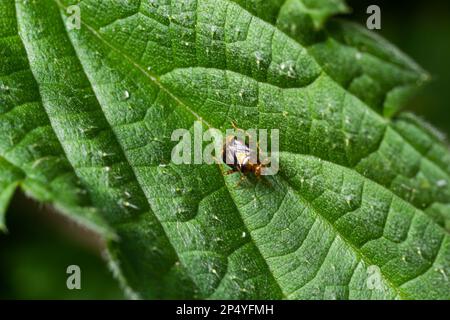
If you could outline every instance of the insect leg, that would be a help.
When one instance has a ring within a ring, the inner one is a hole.
[[[231,169],[227,171],[223,174],[226,175],[224,176],[229,175],[240,171],[235,169]]]

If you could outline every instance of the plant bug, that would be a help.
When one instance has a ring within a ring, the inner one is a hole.
[[[250,147],[250,144],[246,137],[251,138],[248,134],[244,132],[241,137],[234,135],[227,136],[222,150],[222,161],[232,168],[232,169],[225,173],[230,174],[237,172],[239,172],[245,175],[252,173],[257,177],[261,177],[261,171],[266,165],[265,161],[261,161],[261,152],[257,146],[255,150]],[[236,126],[233,122],[232,124],[235,130],[243,132],[243,130],[236,127]]]

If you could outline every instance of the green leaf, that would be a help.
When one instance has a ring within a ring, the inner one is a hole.
[[[316,30],[321,28],[327,19],[333,15],[347,13],[350,11],[344,0],[297,0],[294,4],[298,7],[290,13],[300,15],[300,20],[306,18],[309,20]],[[282,0],[273,0],[269,1],[265,0],[233,0],[248,11],[255,13],[260,18],[273,24],[275,24],[281,14],[282,7],[289,6],[290,1]]]
[[[16,189],[19,182],[23,177],[22,173],[12,165],[0,156],[0,231],[6,231],[5,219],[5,215],[7,208],[7,206],[13,195]]]
[[[0,97],[0,156],[22,171],[26,179],[21,184],[33,197],[65,207],[66,212],[110,233],[110,256],[120,279],[132,295],[147,298],[348,299],[450,299],[450,241],[448,231],[448,210],[450,202],[449,152],[441,141],[432,137],[420,123],[401,118],[384,118],[400,108],[400,103],[424,72],[387,43],[345,22],[333,22],[319,31],[321,19],[343,10],[337,1],[302,1],[244,2],[224,0],[152,1],[28,1],[1,0],[1,41],[0,86],[7,89]],[[239,175],[224,175],[226,168],[216,165],[175,165],[169,160],[175,143],[170,138],[174,129],[191,128],[197,119],[206,127],[229,128],[233,119],[241,128],[280,129],[280,172],[275,176],[239,184]],[[308,44],[297,27],[292,33],[282,25],[298,15],[310,19],[313,32]],[[69,29],[66,23],[68,6],[79,3],[81,10],[81,29]],[[367,88],[378,88],[372,96]]]
[[[323,30],[317,30],[317,19],[308,7],[320,6],[324,15],[324,19],[336,13],[345,13],[346,11],[340,1],[323,1],[289,0],[281,2],[267,1],[274,4],[263,13],[253,9],[257,0],[246,1],[246,7],[260,18],[273,23],[277,28],[301,43],[316,60],[330,77],[351,93],[359,98],[376,111],[388,117],[392,117],[407,104],[417,90],[430,79],[428,73],[390,43],[359,25],[338,19],[332,19]],[[315,3],[307,6],[306,2]],[[266,17],[276,17],[271,19]]]

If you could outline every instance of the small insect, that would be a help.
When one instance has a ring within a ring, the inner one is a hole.
[[[237,136],[233,135],[227,137],[223,146],[222,153],[222,161],[232,168],[232,169],[225,173],[230,174],[237,172],[243,173],[245,175],[252,173],[257,177],[261,176],[261,172],[263,168],[267,165],[260,158],[260,154],[259,150],[253,150],[249,147],[249,143],[243,139],[239,139]],[[241,129],[237,129],[234,125],[235,129],[239,130]]]

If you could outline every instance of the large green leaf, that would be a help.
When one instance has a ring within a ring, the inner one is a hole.
[[[409,115],[390,118],[404,103],[407,95],[425,76],[424,72],[396,49],[358,27],[336,20],[319,29],[329,15],[347,10],[341,1],[231,1],[227,0],[137,1],[0,0],[0,39],[2,59],[0,65],[0,153],[8,168],[0,171],[1,181],[17,182],[24,190],[41,201],[54,203],[65,212],[110,237],[110,255],[118,275],[131,294],[145,298],[226,298],[317,299],[324,298],[377,299],[450,298],[450,243],[448,234],[450,199],[450,155],[446,146],[420,121]],[[175,165],[170,162],[173,129],[192,127],[195,120],[224,131],[234,121],[242,128],[280,129],[280,172],[275,176],[238,185],[239,175],[225,175],[223,165]],[[81,30],[66,28],[67,8],[75,3],[81,6]],[[19,172],[20,179],[9,179],[9,167]],[[286,28],[294,20],[301,25]]]

